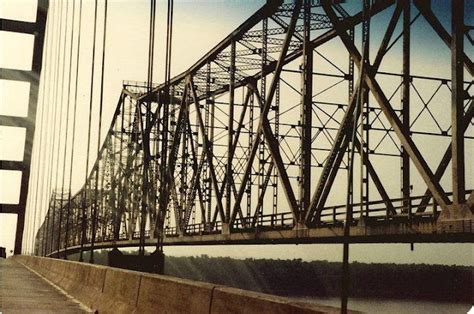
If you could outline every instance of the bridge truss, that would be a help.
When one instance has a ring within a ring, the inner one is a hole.
[[[185,72],[171,79],[170,83],[150,87],[145,83],[125,81],[110,127],[97,159],[82,189],[74,195],[53,194],[46,217],[36,236],[36,252],[42,256],[99,248],[193,244],[304,243],[344,241],[344,224],[350,225],[350,242],[464,242],[473,240],[473,175],[466,171],[474,143],[472,81],[474,67],[469,55],[473,51],[463,43],[471,39],[472,26],[465,25],[462,1],[453,1],[451,34],[427,1],[398,1],[378,0],[361,6],[353,3],[332,4],[328,1],[268,2],[247,20]],[[439,63],[447,76],[435,76],[429,67],[418,66],[428,49],[414,44],[420,37],[443,45]],[[346,204],[348,177],[354,180],[350,203]]]

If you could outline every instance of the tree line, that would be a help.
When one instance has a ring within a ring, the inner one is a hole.
[[[211,258],[204,255],[198,257],[180,257],[166,256],[165,271],[167,275],[207,282],[267,293],[295,297],[333,297],[340,296],[341,272],[342,266],[340,262],[317,261],[304,261],[300,259],[287,260],[273,259],[234,259],[227,257]],[[350,293],[352,297],[409,299],[457,302],[471,302],[473,298],[473,273],[471,267],[418,264],[371,264],[352,262],[350,268]]]

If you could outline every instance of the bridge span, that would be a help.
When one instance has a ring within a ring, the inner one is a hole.
[[[278,229],[274,228],[257,228],[224,234],[217,231],[212,233],[201,231],[186,235],[168,234],[163,241],[163,246],[176,245],[224,245],[279,244],[343,243],[347,240],[344,236],[344,229],[343,224],[336,226],[327,226],[319,228],[313,228],[295,229],[290,227]],[[374,223],[356,224],[350,228],[350,243],[405,243],[409,244],[418,243],[472,243],[474,239],[474,221],[462,221],[442,227],[446,229],[442,229],[430,218],[409,224],[405,221],[391,221]],[[46,256],[61,257],[80,252],[82,250],[123,248],[140,247],[140,238],[137,232],[130,240],[124,233],[119,240],[100,238],[93,246],[89,243],[81,245],[72,243],[66,248],[51,252]],[[155,248],[158,239],[151,237],[147,232],[143,245],[150,248]]]
[[[472,215],[474,200],[472,175],[465,172],[465,151],[454,147],[473,148],[472,119],[474,112],[469,77],[473,72],[472,62],[459,43],[455,47],[450,44],[455,38],[445,32],[431,7],[422,1],[406,2],[380,0],[362,8],[325,1],[269,1],[187,70],[161,84],[124,81],[110,125],[82,189],[73,194],[63,187],[52,192],[43,223],[36,234],[34,252],[40,256],[110,247],[139,246],[141,253],[146,246],[209,244],[388,242],[468,242],[473,240]],[[451,50],[461,67],[447,67],[448,78],[426,73],[412,73],[407,65],[414,58],[407,42],[417,33],[416,24],[408,24],[412,8],[433,28],[433,37],[443,49]],[[452,101],[461,113],[448,120],[442,109],[435,109],[419,93],[430,89],[430,102]],[[371,25],[385,30],[374,61],[363,50],[375,45],[369,41]],[[439,129],[431,129],[422,116],[426,110]],[[362,31],[364,41],[358,43],[354,36],[355,30]],[[379,68],[396,60],[403,60],[401,69],[395,65]],[[396,23],[403,23],[403,31],[395,37]],[[389,50],[398,43],[404,48],[396,52]],[[455,86],[466,93],[457,97]],[[459,19],[458,12],[452,15],[453,24]],[[332,49],[345,52],[340,55],[331,54]],[[331,69],[318,68],[322,61]],[[400,177],[400,182],[393,183],[393,176]],[[410,120],[410,112],[418,114]],[[380,15],[389,17],[381,22]],[[449,174],[452,180],[443,180]]]

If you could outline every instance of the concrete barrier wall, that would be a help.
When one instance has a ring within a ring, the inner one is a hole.
[[[156,313],[156,309],[161,309],[161,313],[194,313],[198,314],[203,313],[210,314],[210,307],[212,299],[213,290],[215,286],[211,284],[191,281],[172,277],[156,275],[143,275],[141,280],[140,291],[138,298],[137,307],[139,313]]]
[[[287,298],[221,286],[160,275],[150,274],[76,262],[47,258],[27,256],[14,256],[13,259],[31,268],[61,288],[88,307],[101,313],[247,313],[340,313],[339,309],[332,307],[321,306],[305,303],[293,302]]]

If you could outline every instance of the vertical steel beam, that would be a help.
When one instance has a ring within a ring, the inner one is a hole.
[[[125,150],[124,143],[126,139],[124,139],[125,127],[125,111],[126,95],[122,93],[121,102],[122,102],[121,106],[120,115],[121,115],[119,133],[120,131],[120,137],[119,139],[120,143],[119,147],[120,151],[119,156],[119,163],[118,161],[120,176],[118,180],[118,198],[117,213],[113,216],[114,220],[114,241],[119,240],[120,236],[120,232],[122,221],[122,216],[125,211],[126,182],[127,178],[126,167],[123,166],[123,151]]]
[[[162,235],[163,231],[164,218],[166,214],[167,204],[168,201],[165,196],[167,188],[168,174],[167,175],[168,155],[168,145],[169,123],[169,106],[171,101],[175,102],[174,101],[171,96],[169,86],[167,86],[164,91],[164,92],[159,95],[159,101],[162,103],[163,109],[162,132],[161,133],[162,138],[161,145],[160,168],[160,178],[158,210],[156,222],[156,227],[157,237],[160,241],[157,241],[157,250],[161,247],[160,239]]]
[[[313,81],[312,77],[313,65],[313,50],[310,44],[310,38],[311,34],[310,30],[311,16],[311,0],[304,0],[304,7],[303,53],[302,68],[302,93],[301,124],[302,128],[301,135],[301,157],[299,189],[300,213],[306,212],[306,211],[310,204],[311,182],[311,161],[312,131],[312,89]],[[296,219],[301,220],[300,214]]]
[[[227,162],[227,171],[226,169],[227,177],[226,193],[225,216],[225,222],[228,223],[230,219],[231,205],[231,190],[233,175],[232,171],[233,171],[232,163],[233,161],[233,156],[231,153],[233,145],[233,137],[234,129],[233,131],[234,109],[235,87],[235,54],[236,42],[232,41],[231,45],[230,62],[229,102],[228,123],[228,139]]]
[[[403,7],[403,63],[402,102],[402,129],[405,135],[406,136],[410,136],[410,64],[410,0],[403,0]],[[411,216],[410,186],[410,159],[405,147],[402,146],[402,151],[401,155],[402,161],[402,188],[403,208],[402,212],[407,213]]]
[[[207,179],[208,177],[208,167],[206,159],[203,166],[203,195],[204,201],[206,208],[203,213],[202,222],[205,223],[205,227],[210,218],[211,214],[209,187],[209,183]],[[205,125],[206,133],[209,137],[210,127],[210,121],[209,123],[210,115],[210,98],[211,94],[210,90],[211,86],[210,87],[211,77],[211,68],[210,63],[206,63],[206,94],[204,107],[205,111],[205,122],[204,120]],[[210,139],[211,144],[212,146],[212,139]]]
[[[178,216],[180,227],[182,220],[182,210],[184,206],[187,194],[187,189],[186,184],[187,186],[188,158],[188,128],[189,126],[187,122],[189,119],[189,107],[186,107],[184,114],[183,130],[181,134],[182,137],[181,142],[182,142],[181,149],[181,162],[179,166],[180,169],[179,174],[180,182],[179,193],[180,191],[179,198]]]
[[[263,140],[259,143],[258,170],[257,176],[258,194],[258,199],[264,199],[264,195],[267,187],[264,187],[265,181],[265,159],[265,143]],[[267,59],[268,37],[268,18],[262,19],[262,37],[261,60],[261,71],[263,72],[267,65]],[[266,76],[262,76],[260,82],[260,92],[261,102],[265,102],[267,85],[267,80]],[[260,113],[262,116],[263,107],[259,104]],[[257,212],[258,216],[262,217],[263,211],[261,212]]]
[[[280,138],[279,137],[280,123],[280,82],[278,82],[277,88],[275,96],[274,117],[274,131],[276,139]],[[273,207],[272,214],[275,215],[278,213],[278,174],[276,169],[274,169],[272,177],[273,185]]]
[[[361,145],[360,156],[361,156],[360,163],[360,216],[364,216],[364,208],[366,217],[369,217],[369,204],[368,206],[369,198],[369,172],[367,163],[370,157],[369,153],[370,125],[370,115],[369,92],[364,83],[362,86],[360,116],[361,121],[360,124],[360,139]],[[370,19],[368,16],[372,1],[364,0],[363,3],[363,14],[365,17],[362,28],[362,48],[364,52],[365,60],[370,60]],[[353,147],[357,146],[354,140]],[[364,136],[364,130],[365,132],[365,139]]]
[[[463,98],[463,51],[464,29],[464,0],[452,0],[452,36],[451,45],[452,89],[451,107],[452,131],[452,177],[453,199],[454,206],[465,202],[465,185],[464,144],[463,117],[464,113]]]
[[[215,109],[216,107],[215,102],[215,96],[210,96],[209,103],[210,101],[210,118],[209,137],[210,153],[213,154],[213,149],[215,134],[215,124],[216,120]],[[216,214],[214,219],[211,212],[212,210],[212,195],[213,187],[211,177],[211,171],[208,163],[208,173],[207,177],[208,183],[208,194],[209,198],[208,207],[208,222],[214,222],[217,218],[217,211],[215,211]],[[213,227],[213,224],[209,225]]]
[[[251,153],[254,134],[254,95],[252,92],[249,101],[249,107],[248,128],[249,132],[248,141],[248,148],[246,154],[249,157]],[[250,171],[249,175],[246,190],[246,218],[249,219],[251,214],[252,202],[252,174]]]
[[[112,214],[113,226],[113,241],[119,240],[120,234],[121,218],[124,206],[124,181],[125,175],[122,164],[123,157],[124,143],[124,129],[125,107],[125,100],[126,96],[122,93],[116,115],[120,115],[120,125],[117,121],[116,128],[116,132],[120,133],[119,139],[120,145],[119,143],[118,166],[117,170],[119,178],[115,181],[119,181],[116,183],[117,199],[117,206]],[[115,134],[116,138],[119,135]]]
[[[149,130],[150,116],[150,111],[151,103],[147,103],[141,104],[136,105],[139,112],[138,120],[139,118],[142,147],[143,154],[142,177],[141,205],[140,222],[140,233],[139,256],[143,257],[145,253],[145,233],[146,221],[148,209],[149,178],[150,158],[150,134]],[[144,118],[141,110],[142,105],[146,110]]]
[[[161,114],[162,105],[158,101],[158,97],[156,97],[156,104],[155,115],[151,121],[149,127],[150,132],[153,135],[150,140],[152,144],[152,152],[153,158],[151,155],[152,165],[152,169],[150,172],[151,179],[150,180],[151,184],[151,188],[149,192],[149,203],[150,231],[150,238],[156,237],[154,231],[156,229],[157,205],[157,187],[158,189],[157,182],[159,178],[159,166],[161,162],[159,152],[160,141],[161,127],[160,129],[162,118]]]

